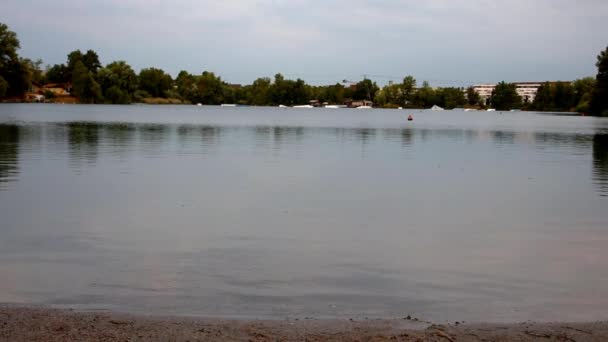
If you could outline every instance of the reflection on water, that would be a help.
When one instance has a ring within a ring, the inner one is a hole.
[[[81,162],[95,164],[97,160],[99,139],[99,133],[101,125],[96,123],[78,122],[75,122],[66,124],[67,132],[69,153],[72,165],[76,168],[79,168]]]
[[[608,196],[608,134],[596,134],[593,138],[593,161],[594,179],[598,187],[598,189],[603,196]]]
[[[20,130],[20,126],[11,124],[0,124],[0,191],[3,187],[3,182],[13,181],[16,178],[18,171],[19,148]]]
[[[69,112],[70,120],[49,121],[48,112],[22,123],[0,122],[0,275],[0,302],[35,303],[153,313],[283,318],[287,316],[346,317],[398,317],[409,314],[435,320],[608,320],[608,212],[608,149],[604,121],[562,118],[528,116],[454,113],[419,113],[414,123],[408,123],[395,111],[298,112],[301,117],[290,116],[289,111],[267,112],[263,109],[244,109],[245,113],[205,108],[189,114],[172,113],[174,122],[145,120],[162,107],[125,107],[122,122],[105,122],[97,117],[106,107],[91,106],[92,113]]]

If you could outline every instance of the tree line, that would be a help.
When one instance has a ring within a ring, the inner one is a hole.
[[[215,73],[207,71],[195,75],[183,70],[175,78],[161,69],[152,67],[143,69],[137,74],[126,61],[114,61],[104,66],[100,62],[98,54],[92,50],[82,51],[76,50],[69,53],[65,63],[49,66],[42,70],[43,61],[19,57],[17,50],[21,47],[17,35],[0,22],[0,98],[23,96],[30,88],[32,83],[48,83],[71,84],[72,94],[82,103],[125,104],[144,101],[151,98],[175,100],[182,103],[222,104],[229,103],[248,105],[293,105],[306,104],[315,99],[320,103],[341,104],[348,100],[368,100],[380,107],[428,108],[435,105],[448,109],[459,107],[486,108],[490,107],[500,110],[516,109],[546,111],[573,111],[608,116],[608,46],[597,58],[598,73],[596,78],[585,78],[570,82],[547,82],[540,87],[534,101],[521,98],[517,93],[515,84],[502,82],[497,85],[489,99],[483,101],[473,87],[465,88],[452,87],[432,88],[426,80],[420,87],[413,76],[407,76],[400,82],[380,87],[376,83],[366,78],[356,83],[344,81],[322,86],[309,85],[301,79],[291,80],[278,73],[272,79],[267,77],[259,78],[248,85],[231,85]]]

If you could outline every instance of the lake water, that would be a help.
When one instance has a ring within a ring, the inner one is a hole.
[[[0,302],[37,304],[91,310],[112,310],[138,313],[257,318],[395,318],[410,315],[435,321],[608,320],[608,119],[515,112],[486,112],[318,109],[236,108],[181,106],[102,106],[1,104],[0,115]],[[414,122],[404,120],[409,112],[414,115]]]

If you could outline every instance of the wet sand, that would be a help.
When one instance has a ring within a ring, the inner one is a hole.
[[[81,312],[43,308],[15,307],[0,307],[0,341],[254,341],[445,341],[608,341],[608,322],[580,323],[538,323],[528,322],[516,324],[481,324],[457,323],[440,325],[417,321],[414,317],[390,320],[330,320],[302,319],[266,321],[258,320],[231,320],[192,318],[138,316],[114,313]]]

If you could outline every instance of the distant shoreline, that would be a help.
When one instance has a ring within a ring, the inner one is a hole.
[[[537,323],[529,322],[513,324],[474,324],[459,322],[443,325],[419,322],[409,317],[389,320],[318,320],[313,318],[276,320],[233,320],[209,318],[194,318],[139,316],[129,314],[84,312],[36,307],[0,306],[0,341],[34,340],[53,341],[77,340],[82,341],[130,340],[175,341],[190,341],[194,340],[215,341],[337,341],[369,340],[374,341],[470,341],[489,340],[512,341],[535,341],[539,339],[578,341],[593,341],[608,340],[608,322],[576,323]]]

